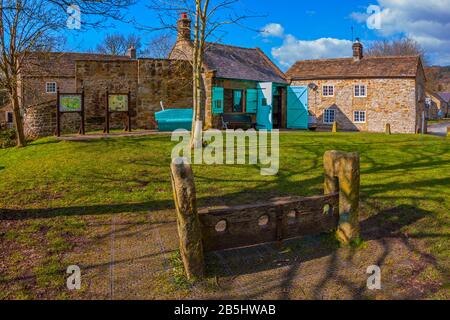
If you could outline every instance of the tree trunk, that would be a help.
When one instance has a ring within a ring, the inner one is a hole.
[[[11,100],[13,111],[14,117],[14,121],[16,132],[17,147],[25,147],[26,145],[26,141],[23,124],[22,116],[20,111],[20,107],[19,100],[17,92],[17,88],[14,88],[12,94]]]
[[[197,209],[195,184],[194,177],[191,166],[183,162],[183,159],[178,159],[171,164],[171,177],[173,192],[177,215],[177,223],[180,242],[180,251],[186,274],[189,280],[201,280],[204,275],[204,260],[201,227]]]

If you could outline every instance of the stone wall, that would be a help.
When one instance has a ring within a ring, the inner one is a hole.
[[[140,59],[138,62],[138,96],[135,122],[138,128],[154,129],[154,116],[155,112],[161,111],[160,101],[162,101],[166,109],[183,108],[192,108],[193,103],[192,70],[190,63],[186,61],[165,60],[155,59]]]
[[[136,100],[138,72],[138,62],[135,60],[117,60],[113,61],[76,61],[76,81],[77,91],[81,92],[82,87],[84,87],[85,97],[85,112],[86,130],[88,131],[105,129],[105,113],[107,94],[107,90],[111,94],[126,94],[130,91],[130,99],[129,106],[132,117],[132,125],[136,127]],[[127,118],[122,114],[111,114],[110,129],[122,129]]]
[[[106,96],[107,89],[112,93],[126,93],[130,90],[130,109],[132,117],[132,127],[142,129],[155,129],[154,116],[155,112],[161,111],[160,101],[163,101],[166,108],[192,108],[192,86],[190,66],[189,62],[155,59],[141,59],[130,61],[110,61],[106,62],[94,61],[77,61],[77,87],[80,91],[83,85],[85,89],[86,125],[87,130],[100,129],[104,127]],[[111,114],[111,128],[122,129],[127,117],[121,114]]]
[[[76,92],[76,82],[74,78],[66,77],[29,77],[22,80],[19,92],[24,92],[22,106],[24,121],[24,126],[25,134],[31,138],[53,135],[56,130],[56,107],[57,93],[46,93],[46,82],[55,82],[61,92],[72,93]],[[82,123],[78,114],[66,114],[61,117],[61,131],[64,133],[77,133]]]
[[[418,126],[418,101],[416,83],[416,79],[379,79],[347,80],[315,80],[295,81],[291,82],[293,86],[307,86],[311,83],[315,83],[320,88],[316,91],[309,89],[309,112],[317,117],[319,126],[323,129],[332,127],[323,122],[323,117],[325,109],[333,107],[336,111],[336,119],[340,130],[357,131],[384,132],[385,124],[390,122],[393,133],[413,133],[417,132]],[[367,88],[367,97],[362,98],[358,97],[354,97],[354,84],[364,84]],[[353,117],[353,111],[366,111],[366,123],[355,123]],[[334,85],[335,93],[333,97],[326,97],[322,96],[322,85]]]
[[[162,110],[159,101],[163,101],[166,108],[192,108],[192,69],[190,63],[185,61],[146,59],[138,60],[111,60],[107,61],[89,60],[81,60],[76,62],[76,77],[49,78],[39,77],[23,79],[20,90],[25,93],[22,106],[24,111],[24,121],[26,134],[32,138],[53,135],[56,130],[56,103],[57,95],[46,93],[46,82],[56,82],[61,93],[81,93],[83,86],[85,94],[85,115],[86,131],[103,130],[105,126],[105,110],[107,89],[110,94],[116,93],[127,94],[130,90],[130,107],[133,128],[146,129],[155,129],[154,113]],[[81,123],[80,114],[62,114],[61,119],[61,127],[62,133],[78,133]],[[111,129],[122,129],[127,121],[126,115],[112,113],[110,123]]]

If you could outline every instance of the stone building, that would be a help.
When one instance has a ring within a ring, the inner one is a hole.
[[[192,106],[192,90],[190,64],[185,61],[180,61],[153,59],[137,59],[135,49],[130,48],[127,56],[117,56],[82,53],[48,53],[29,56],[20,83],[21,107],[23,113],[26,135],[30,137],[37,137],[53,135],[56,129],[56,109],[57,89],[61,93],[81,93],[84,88],[85,96],[85,115],[86,131],[101,130],[105,127],[105,112],[107,91],[111,94],[126,94],[130,92],[131,99],[129,103],[133,128],[151,129],[155,127],[153,119],[154,113],[161,110],[161,101],[167,106],[173,108],[188,108]],[[79,114],[62,114],[61,124],[63,133],[76,133],[80,129],[81,122]],[[111,128],[122,128],[126,120],[123,114],[111,114]]]
[[[292,86],[308,87],[308,108],[311,122],[316,122],[319,128],[329,129],[335,120],[340,130],[357,131],[383,132],[386,124],[390,124],[394,133],[416,133],[421,131],[425,114],[425,76],[422,62],[419,56],[364,57],[362,44],[358,40],[353,46],[353,58],[311,60],[299,61],[287,71],[287,75],[290,79]]]
[[[287,89],[288,83],[284,74],[259,48],[246,48],[208,42],[205,46],[205,51],[203,67],[203,83],[205,119],[205,128],[222,128],[221,119],[222,114],[248,114],[252,115],[259,128],[286,128],[287,124],[286,120],[287,106]],[[178,35],[176,43],[170,54],[170,59],[190,60],[192,56],[193,46],[191,35],[191,21],[186,14],[182,14],[181,18],[178,22]]]

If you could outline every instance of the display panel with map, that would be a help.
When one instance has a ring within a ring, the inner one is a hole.
[[[77,94],[61,94],[59,98],[59,111],[62,112],[81,112],[82,110],[82,96]]]
[[[109,95],[108,100],[109,111],[112,112],[127,112],[128,110],[128,105],[129,101],[128,100],[128,95],[114,94],[113,95]]]

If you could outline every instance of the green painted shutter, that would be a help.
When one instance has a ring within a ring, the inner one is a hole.
[[[258,90],[256,89],[248,89],[246,93],[246,112],[255,114],[257,113],[258,99]]]
[[[213,87],[212,98],[212,110],[214,115],[219,115],[224,113],[224,88],[218,87]]]

